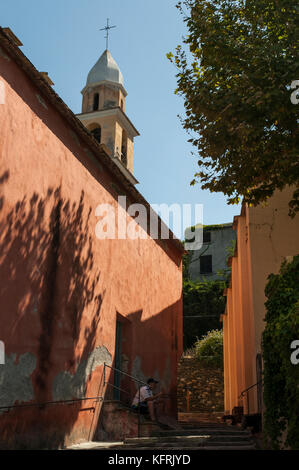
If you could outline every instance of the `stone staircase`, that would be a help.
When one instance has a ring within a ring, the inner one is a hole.
[[[126,438],[121,446],[110,447],[110,449],[128,450],[132,449],[145,450],[198,450],[255,450],[256,446],[251,436],[250,432],[224,425],[198,425],[194,427],[190,425],[182,425],[180,430],[166,430],[156,431],[155,436],[138,438]]]
[[[250,432],[242,430],[240,428],[223,424],[209,423],[203,424],[195,423],[180,424],[180,429],[172,430],[156,430],[153,435],[146,437],[140,437],[126,438],[121,442],[97,442],[91,442],[87,447],[77,446],[72,448],[83,448],[97,450],[149,450],[173,450],[191,450],[210,450],[214,451],[219,450],[256,450],[256,445]]]
[[[153,423],[141,415],[139,426],[138,423],[138,414],[129,407],[115,400],[104,401],[100,422],[97,430],[95,434],[95,439],[98,441],[107,441],[111,442],[116,441],[125,441],[126,438],[134,437],[138,435],[138,426],[141,437],[148,437],[153,435],[162,428],[157,423]]]

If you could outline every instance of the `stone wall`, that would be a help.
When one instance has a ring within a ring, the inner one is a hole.
[[[189,411],[207,412],[220,411],[224,411],[224,378],[222,369],[208,368],[199,362],[199,360],[193,357],[184,357],[179,361],[178,376],[178,390],[177,395],[179,412],[187,412],[186,388],[189,387],[190,393]]]

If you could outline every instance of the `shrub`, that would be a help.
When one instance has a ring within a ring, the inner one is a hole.
[[[195,343],[195,353],[197,358],[204,364],[208,366],[219,368],[223,369],[223,332],[220,330],[212,330]]]
[[[266,305],[266,325],[263,335],[262,341],[264,364],[264,401],[265,405],[264,422],[264,428],[267,439],[273,449],[281,448],[283,432],[286,431],[284,444],[292,449],[299,449],[299,365],[293,365],[290,359],[291,351],[290,346],[293,340],[299,340],[299,255],[290,263],[283,262],[279,274],[269,276],[265,291],[267,298]]]
[[[184,280],[183,285],[183,329],[184,351],[188,348],[192,348],[195,342],[197,337],[201,337],[209,331],[216,329],[221,329],[220,315],[224,313],[226,299],[223,293],[226,286],[226,282],[218,280],[212,281],[196,282],[189,280]]]

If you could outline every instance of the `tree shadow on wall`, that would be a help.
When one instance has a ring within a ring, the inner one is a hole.
[[[46,196],[42,198],[35,191],[30,198],[25,197],[17,202],[12,209],[5,208],[5,200],[1,197],[0,218],[0,303],[2,310],[0,321],[1,338],[6,345],[6,364],[0,370],[0,406],[28,403],[41,403],[57,399],[68,399],[86,395],[91,378],[91,374],[99,362],[91,353],[95,348],[98,325],[101,317],[101,307],[105,292],[99,292],[100,271],[94,264],[93,245],[90,227],[91,208],[85,209],[83,190],[78,203],[62,198],[61,187],[48,188]],[[15,408],[7,412],[0,412],[0,440],[2,448],[56,448],[64,445],[66,436],[70,435],[82,409],[82,402],[69,405],[63,404],[38,407]],[[0,180],[0,184],[10,179],[7,171]]]

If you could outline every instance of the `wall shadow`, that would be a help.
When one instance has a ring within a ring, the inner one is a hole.
[[[4,197],[1,198],[0,215],[0,301],[1,308],[0,335],[6,346],[6,364],[0,367],[0,406],[5,406],[26,403],[41,403],[58,399],[68,399],[86,395],[90,379],[90,372],[94,369],[89,356],[95,347],[97,328],[101,318],[101,307],[105,293],[99,290],[100,269],[94,266],[93,245],[89,227],[91,208],[85,206],[83,190],[79,201],[62,198],[61,187],[48,188],[47,197],[42,197],[34,191],[30,197],[25,196],[16,203],[12,209],[4,210]],[[8,412],[0,411],[0,448],[55,448],[63,446],[66,437],[71,433],[80,413],[85,411],[81,402],[69,405],[50,405],[42,407],[13,408]],[[58,373],[69,379],[74,376],[77,380],[61,380],[56,391],[52,388]],[[9,172],[4,172],[0,179],[0,184],[4,184],[9,178]],[[88,320],[82,318],[89,311]]]
[[[182,317],[181,306],[181,298],[177,301],[146,319],[142,319],[143,309],[124,315],[117,314],[117,319],[123,322],[122,347],[121,349],[123,358],[121,370],[145,383],[149,377],[153,377],[160,382],[156,388],[155,393],[162,391],[169,396],[165,399],[165,415],[177,419],[177,380],[178,362],[182,354],[180,340],[182,333],[182,322],[178,320],[180,314]],[[119,387],[124,390],[120,395],[120,403],[130,407],[133,399],[138,389],[139,383],[123,375]],[[102,407],[98,417],[95,438],[100,440],[105,434],[104,408]],[[104,401],[114,400],[113,394],[114,374],[111,370],[106,380],[110,383],[104,391]],[[116,366],[114,360],[112,366]]]

